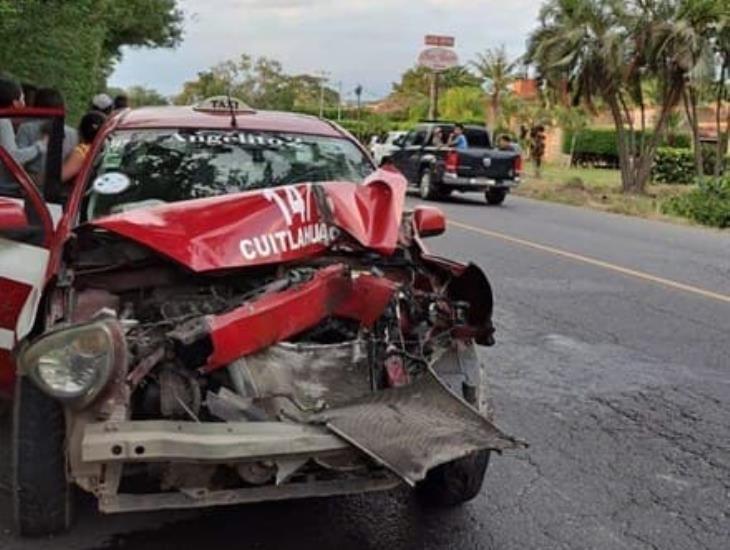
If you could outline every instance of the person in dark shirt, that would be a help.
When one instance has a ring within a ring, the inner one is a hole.
[[[115,96],[113,106],[113,111],[121,110],[129,108],[129,99],[127,95],[123,94],[118,94],[120,95]]]
[[[535,171],[535,177],[539,178],[541,175],[541,171],[543,160],[545,154],[546,142],[545,128],[541,124],[532,129],[531,134],[531,139],[530,154]]]

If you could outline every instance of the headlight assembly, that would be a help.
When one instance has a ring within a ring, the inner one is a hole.
[[[47,394],[61,401],[78,406],[88,405],[104,390],[114,374],[126,366],[126,349],[122,328],[116,319],[106,318],[85,324],[64,328],[43,336],[23,351],[19,358],[19,364],[23,374],[28,376]]]

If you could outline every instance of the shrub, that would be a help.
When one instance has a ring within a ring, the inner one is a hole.
[[[661,183],[676,184],[688,184],[693,182],[696,174],[694,160],[694,156],[691,150],[665,147],[658,149],[655,159],[652,174],[654,181]]]
[[[695,179],[696,173],[694,155],[692,150],[671,148],[659,148],[656,155],[652,173],[654,181],[661,183],[676,184],[683,184],[692,183]],[[704,174],[713,175],[715,166],[716,150],[714,146],[708,146],[702,148]],[[730,164],[730,157],[725,159],[721,170],[721,174]]]
[[[662,212],[688,218],[702,224],[722,228],[730,227],[730,176],[726,175],[719,178],[709,178],[695,189],[685,194],[673,197],[662,204]]]
[[[618,166],[618,155],[617,132],[612,129],[589,128],[579,131],[576,135],[574,154],[574,161],[580,164],[586,163],[613,166]],[[685,148],[690,146],[692,137],[682,134],[674,134],[662,140],[661,145],[667,145],[671,142],[675,148]],[[565,132],[562,147],[563,154],[570,154],[573,137],[573,132]],[[648,131],[645,135],[647,140],[652,136]],[[636,131],[636,139],[640,138],[641,133]]]

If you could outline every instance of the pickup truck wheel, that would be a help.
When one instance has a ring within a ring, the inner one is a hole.
[[[421,198],[425,200],[435,200],[439,197],[437,184],[433,180],[433,175],[430,169],[426,169],[421,173],[419,185],[419,193]]]
[[[65,452],[65,421],[63,409],[58,403],[43,393],[26,377],[20,377],[17,383],[14,407],[13,430],[13,499],[16,530],[22,536],[43,536],[60,533],[69,529],[72,519],[72,486],[67,482]]]
[[[506,190],[502,189],[488,189],[485,193],[486,202],[490,205],[499,205],[503,203],[506,197]]]

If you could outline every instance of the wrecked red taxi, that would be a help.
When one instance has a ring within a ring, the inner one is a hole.
[[[494,426],[485,376],[474,346],[493,344],[491,288],[481,269],[431,256],[421,240],[445,231],[444,214],[431,206],[405,210],[406,183],[399,173],[375,169],[369,157],[350,135],[327,121],[292,114],[257,112],[220,97],[197,108],[177,107],[122,112],[109,121],[70,194],[53,178],[59,145],[49,147],[44,185],[38,187],[10,155],[0,153],[0,160],[16,185],[0,196],[0,292],[5,298],[0,335],[0,393],[14,397],[14,494],[18,529],[25,534],[51,533],[69,528],[73,485],[97,496],[101,511],[116,512],[196,507],[386,490],[406,482],[432,503],[452,505],[474,498],[481,486],[490,453],[521,445]],[[57,130],[60,113],[25,113],[52,119]]]

